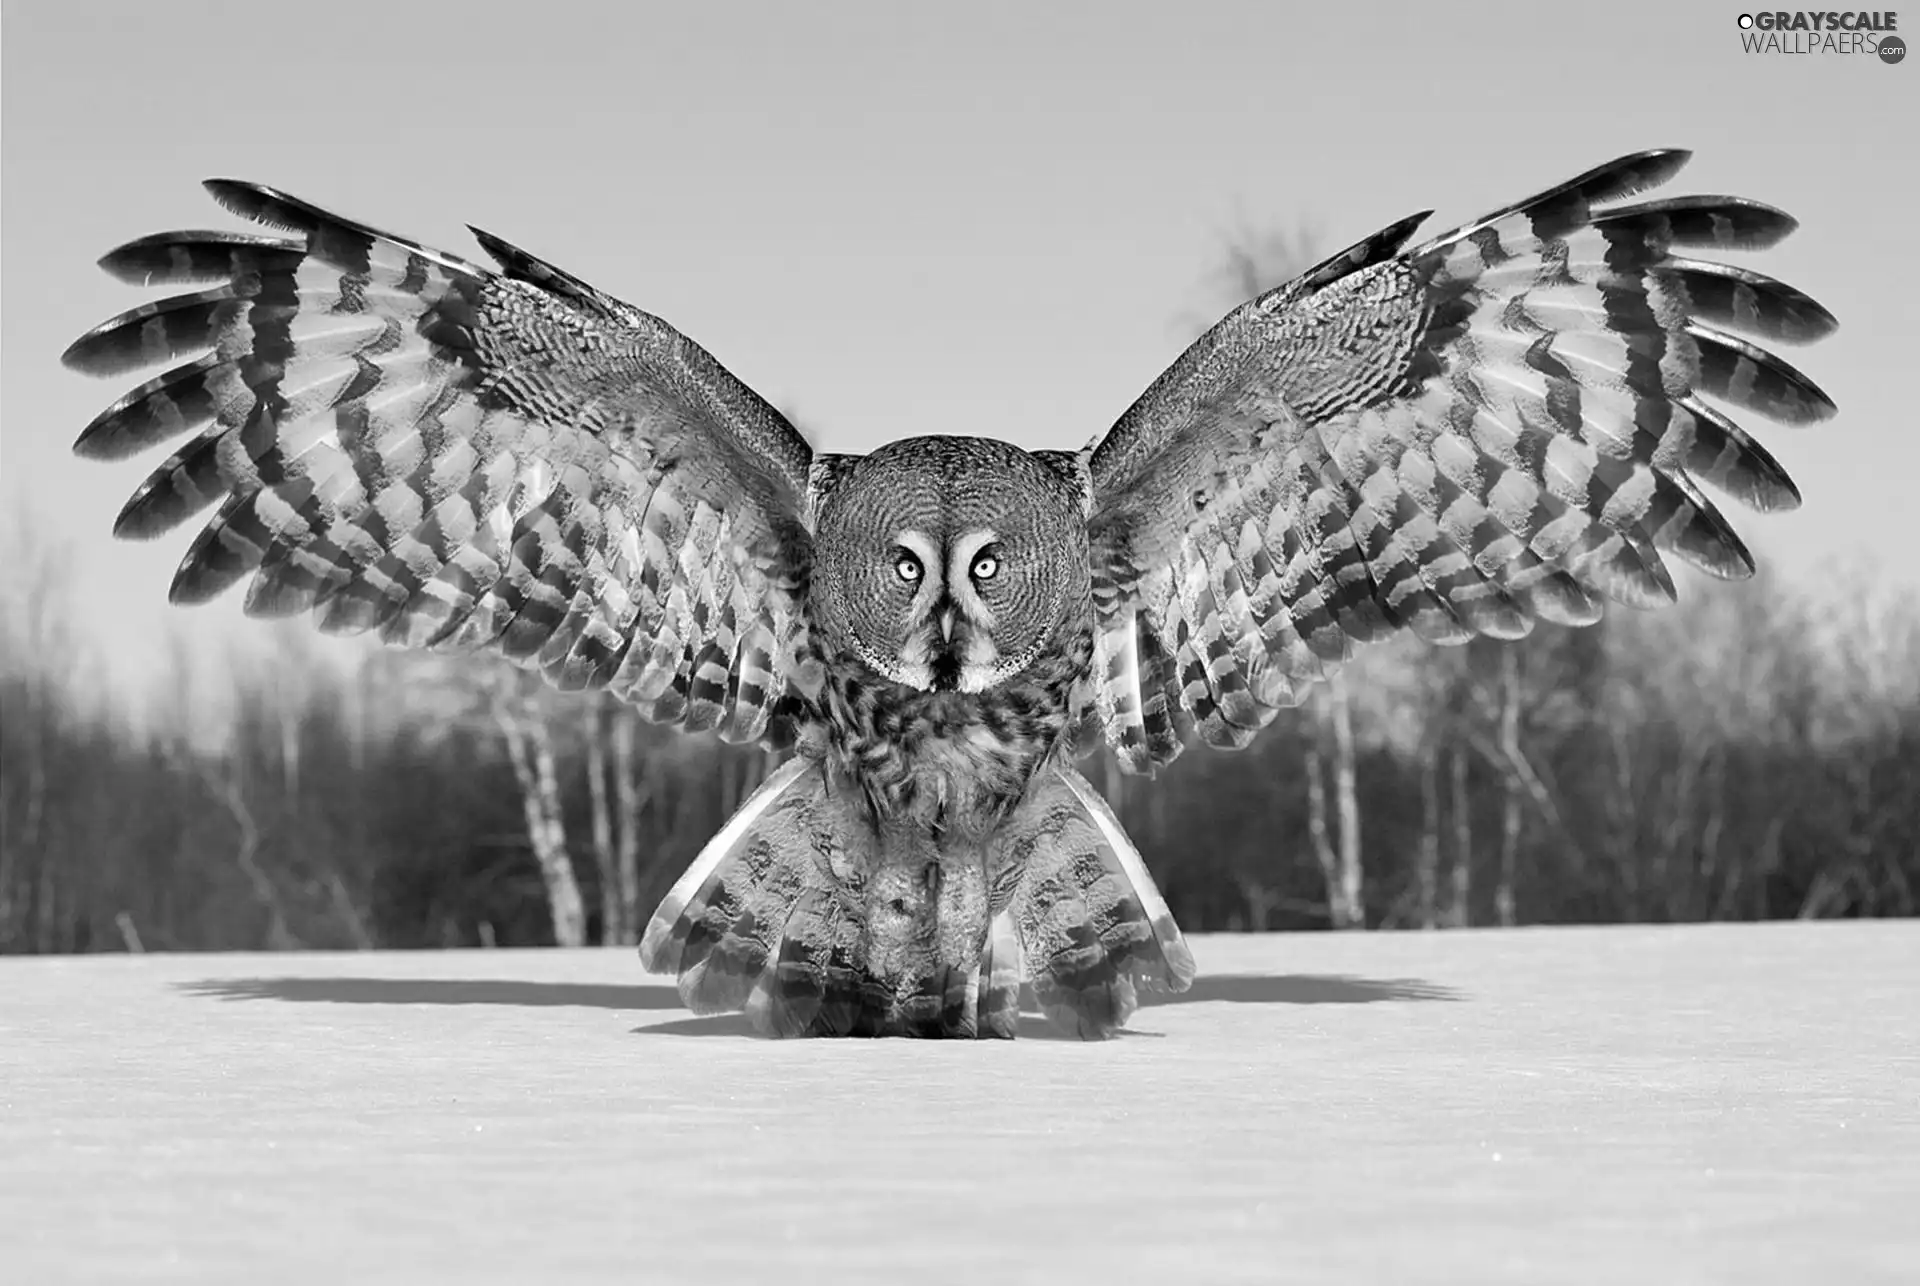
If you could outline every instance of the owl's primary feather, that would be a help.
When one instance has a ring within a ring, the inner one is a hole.
[[[1772,245],[1795,226],[1781,211],[1737,197],[1704,197],[1610,205],[1672,177],[1689,154],[1661,150],[1626,157],[1417,247],[1402,249],[1424,215],[1397,223],[1235,311],[1201,339],[1091,449],[1096,507],[1089,524],[1098,629],[1099,709],[1108,739],[1127,767],[1144,771],[1173,760],[1193,734],[1213,746],[1239,747],[1360,644],[1405,629],[1433,642],[1526,635],[1535,621],[1590,624],[1608,599],[1646,607],[1674,597],[1666,554],[1724,578],[1750,575],[1752,558],[1700,484],[1761,510],[1791,508],[1799,498],[1778,464],[1703,393],[1742,410],[1796,425],[1832,415],[1834,403],[1790,365],[1730,331],[1796,344],[1828,334],[1834,318],[1801,293],[1758,273],[1678,255],[1676,249],[1748,249]]]
[[[730,820],[661,903],[641,949],[698,1013],[743,1010],[768,1034],[1014,1036],[1023,979],[1058,1026],[1094,1039],[1124,1026],[1143,988],[1185,989],[1194,964],[1141,856],[1070,759],[1093,722],[1135,772],[1169,762],[1190,739],[1239,747],[1359,644],[1404,629],[1441,643],[1595,620],[1607,598],[1645,606],[1672,598],[1666,555],[1726,577],[1749,574],[1752,560],[1701,484],[1759,510],[1790,508],[1799,497],[1775,460],[1710,399],[1792,424],[1825,418],[1834,406],[1808,379],[1748,339],[1801,344],[1831,331],[1834,319],[1801,293],[1758,273],[1675,252],[1764,249],[1795,226],[1774,208],[1730,196],[1627,201],[1680,169],[1685,152],[1631,155],[1410,250],[1421,215],[1390,226],[1228,315],[1083,452],[1029,451],[981,438],[901,439],[867,456],[815,455],[785,420],[684,335],[549,263],[476,229],[498,271],[367,228],[257,184],[210,182],[220,203],[290,236],[179,231],[132,241],[101,262],[124,281],[205,288],[131,310],[78,339],[65,361],[102,376],[188,358],[119,399],[80,435],[80,453],[111,460],[186,437],[123,509],[119,534],[151,538],[218,506],[183,560],[171,596],[197,603],[251,577],[246,608],[404,645],[491,649],[567,688],[607,688],[654,721],[799,751]]]

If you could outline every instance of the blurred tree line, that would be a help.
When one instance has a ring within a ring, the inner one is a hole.
[[[1102,751],[1081,766],[1107,793],[1189,931],[1913,915],[1920,868],[1920,603],[1837,581],[1817,600],[1758,582],[1721,586],[1690,577],[1678,605],[1647,615],[1617,609],[1588,630],[1541,627],[1526,641],[1441,648],[1399,641],[1374,648],[1238,754],[1192,749],[1156,780],[1124,776]],[[154,706],[140,718],[99,698],[92,659],[69,633],[59,558],[17,539],[6,565],[8,613],[0,634],[0,947],[10,952],[632,943],[671,882],[776,761],[765,753],[652,727],[603,697],[561,694],[497,662],[370,650],[353,666],[319,660],[305,622],[270,625],[278,645],[207,679],[177,642]]]
[[[1587,630],[1542,626],[1526,641],[1437,648],[1406,640],[1376,646],[1238,754],[1193,749],[1154,781],[1124,776],[1103,751],[1080,766],[1106,792],[1187,931],[1914,915],[1920,857],[1920,601],[1842,574],[1795,595],[1768,580],[1722,585],[1681,571],[1681,603],[1650,614],[1617,608]],[[558,693],[496,661],[367,650],[348,666],[322,659],[307,622],[276,623],[273,650],[245,647],[216,682],[175,635],[154,708],[136,714],[105,701],[89,676],[99,662],[73,634],[63,550],[42,540],[29,512],[14,506],[0,588],[8,605],[0,635],[0,953],[632,943],[672,881],[777,761],[764,753],[652,727],[603,697]],[[1229,248],[1219,293],[1233,302],[1287,277],[1314,257],[1304,237],[1240,237]]]

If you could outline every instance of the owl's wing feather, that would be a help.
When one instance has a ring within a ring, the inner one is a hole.
[[[323,630],[377,635],[395,645],[492,649],[568,688],[607,687],[658,722],[719,729],[727,739],[782,741],[810,547],[803,520],[812,452],[788,421],[670,325],[493,236],[474,230],[500,271],[366,227],[261,185],[216,179],[207,189],[226,208],[289,236],[191,230],[143,237],[106,255],[101,266],[128,283],[205,287],[133,309],[84,334],[64,355],[69,367],[107,377],[190,356],[113,403],[78,438],[80,455],[116,460],[185,436],[124,507],[116,532],[150,539],[219,504],[180,565],[170,592],[175,602],[204,602],[250,576],[246,610],[262,617],[314,612]]]
[[[1806,295],[1756,272],[1674,254],[1675,249],[1755,249],[1773,245],[1797,225],[1781,211],[1743,198],[1707,196],[1607,205],[1671,178],[1689,154],[1657,150],[1627,157],[1413,248],[1402,249],[1422,216],[1399,222],[1234,311],[1186,352],[1089,451],[1095,494],[1090,530],[1098,633],[1098,708],[1108,739],[1128,768],[1146,772],[1175,758],[1191,735],[1217,747],[1241,746],[1361,643],[1405,630],[1435,642],[1526,635],[1535,621],[1590,624],[1608,600],[1650,607],[1674,597],[1666,554],[1725,578],[1751,575],[1752,558],[1700,484],[1761,511],[1793,508],[1800,498],[1779,464],[1705,394],[1732,408],[1799,425],[1831,416],[1835,404],[1797,369],[1732,331],[1776,343],[1804,343],[1830,333],[1835,319]]]

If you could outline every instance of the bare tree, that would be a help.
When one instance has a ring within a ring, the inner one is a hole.
[[[47,763],[71,713],[67,702],[74,667],[80,664],[71,622],[71,548],[50,541],[33,505],[24,502],[7,505],[6,555],[0,584],[9,606],[0,626],[15,692],[6,719],[25,739],[18,771],[0,779],[0,942],[18,932],[42,950],[52,949],[57,873],[45,858],[29,863],[29,855],[41,855],[47,847],[50,785]],[[31,930],[16,924],[16,916],[27,907],[36,910]]]
[[[1338,857],[1331,835],[1328,813],[1323,750],[1316,744],[1310,744],[1305,753],[1305,771],[1308,794],[1308,823],[1309,837],[1321,870],[1327,892],[1329,917],[1337,925],[1343,924],[1346,918],[1343,907],[1338,905],[1342,887]]]
[[[1366,928],[1365,911],[1362,894],[1361,835],[1357,791],[1357,769],[1351,705],[1345,676],[1336,674],[1329,683],[1335,765],[1335,785],[1339,822],[1338,897],[1330,897],[1336,928]]]
[[[290,928],[286,905],[279,889],[260,861],[261,831],[246,797],[243,769],[237,755],[229,754],[217,763],[196,756],[189,761],[189,770],[197,775],[210,798],[214,799],[232,820],[235,831],[234,863],[245,879],[257,904],[267,917],[267,947],[273,950],[294,950],[305,946]]]
[[[1472,921],[1471,909],[1473,878],[1473,835],[1471,798],[1468,787],[1468,759],[1465,746],[1456,745],[1450,755],[1450,780],[1454,838],[1454,851],[1450,882],[1450,901],[1445,923],[1454,928],[1468,928]]]
[[[488,686],[490,713],[505,744],[521,796],[528,840],[545,885],[555,942],[562,947],[579,947],[586,942],[584,902],[568,851],[551,728],[533,693],[527,691],[531,677],[503,666],[492,668],[492,681]]]
[[[1322,744],[1329,739],[1318,735],[1309,742],[1305,754],[1308,801],[1309,834],[1326,883],[1328,916],[1335,929],[1366,928],[1352,709],[1345,676],[1335,675],[1320,692],[1328,713],[1327,721],[1331,745]],[[1330,825],[1326,782],[1328,757],[1332,759],[1337,829]]]
[[[1521,653],[1517,647],[1502,648],[1500,656],[1499,750],[1503,760],[1510,768],[1503,798],[1500,860],[1495,890],[1495,905],[1498,921],[1504,927],[1512,927],[1517,923],[1515,881],[1523,821],[1523,806],[1520,737],[1521,686],[1520,677]]]
[[[1440,745],[1430,731],[1423,741],[1420,756],[1420,783],[1422,806],[1421,836],[1417,856],[1418,922],[1421,928],[1430,930],[1438,927],[1440,921],[1439,902],[1439,875],[1441,854],[1439,776]]]
[[[627,946],[639,943],[643,923],[641,875],[641,832],[643,815],[651,805],[656,781],[638,755],[639,715],[624,705],[614,711],[612,730],[613,772],[618,803],[616,835],[616,865],[621,893],[621,930],[615,941]]]
[[[584,741],[593,849],[595,855],[602,912],[601,940],[604,945],[624,942],[624,907],[612,809],[609,793],[607,744],[610,724],[605,702],[597,699],[589,703]]]

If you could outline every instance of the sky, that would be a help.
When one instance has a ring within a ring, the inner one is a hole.
[[[93,267],[113,245],[163,228],[243,226],[200,190],[203,177],[253,178],[398,234],[480,258],[463,223],[491,230],[675,324],[802,424],[818,449],[861,452],[900,435],[971,432],[1034,447],[1079,447],[1109,425],[1204,325],[1226,310],[1217,271],[1237,229],[1306,228],[1331,250],[1418,209],[1435,208],[1434,233],[1633,149],[1681,145],[1697,156],[1667,191],[1735,192],[1788,208],[1803,228],[1754,265],[1807,291],[1841,318],[1835,338],[1785,354],[1836,398],[1841,416],[1809,430],[1747,421],[1800,484],[1807,503],[1788,516],[1728,511],[1764,563],[1790,581],[1816,582],[1840,565],[1910,593],[1920,581],[1907,530],[1920,450],[1909,407],[1920,319],[1902,268],[1913,242],[1911,149],[1920,59],[1744,53],[1734,4],[1488,5],[1076,4],[491,4],[165,5],[7,0],[0,40],[0,496],[73,553],[79,631],[114,683],[136,688],[156,672],[154,640],[169,621],[206,646],[270,647],[271,632],[240,620],[238,591],[208,608],[169,608],[165,589],[193,529],[141,546],[110,537],[113,514],[160,456],[102,465],[70,454],[78,430],[140,377],[94,380],[62,369],[57,356],[84,329],[149,297]]]

